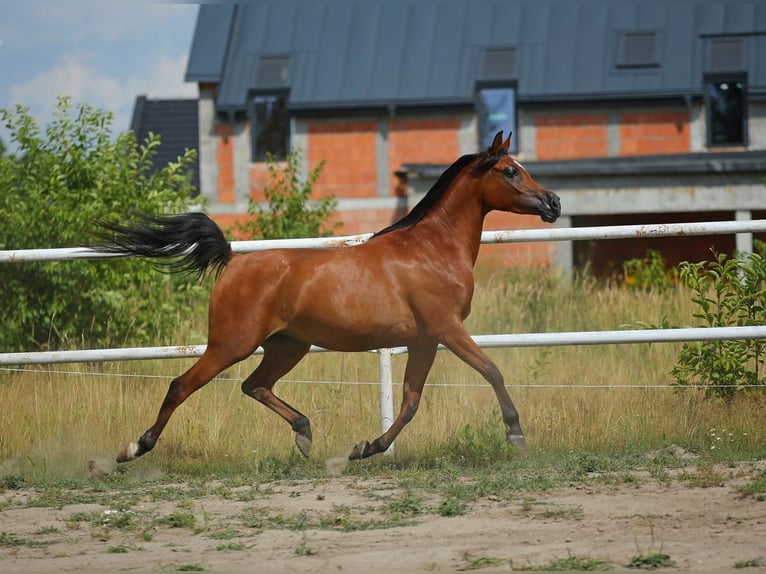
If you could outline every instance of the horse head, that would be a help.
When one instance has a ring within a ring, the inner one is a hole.
[[[483,192],[483,199],[486,211],[497,210],[522,214],[539,215],[542,220],[549,223],[554,221],[561,215],[560,199],[556,194],[542,187],[534,180],[523,166],[509,155],[509,149],[511,134],[503,141],[502,131],[497,133],[492,144],[478,159],[476,168],[479,173],[483,173],[480,184]]]

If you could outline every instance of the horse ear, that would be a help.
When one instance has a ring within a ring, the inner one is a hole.
[[[512,135],[512,131],[510,132],[509,133],[508,138],[503,142],[503,146],[506,150],[507,152],[510,148],[510,144]]]
[[[503,145],[502,129],[496,135],[488,151],[491,153],[499,151]]]

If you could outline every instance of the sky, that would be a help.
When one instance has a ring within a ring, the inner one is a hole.
[[[0,108],[14,108],[17,103],[26,106],[42,126],[47,122],[59,94],[70,95],[73,103],[85,103],[114,112],[113,132],[129,130],[136,95],[145,95],[151,98],[197,97],[197,84],[183,82],[198,9],[196,4],[150,2],[145,0],[0,0]],[[0,138],[12,148],[7,131],[0,126]]]

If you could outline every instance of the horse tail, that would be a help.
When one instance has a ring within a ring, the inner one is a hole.
[[[206,215],[202,213],[187,213],[178,215],[162,216],[139,214],[135,216],[136,224],[126,225],[104,222],[99,222],[102,230],[95,235],[105,244],[94,247],[95,251],[119,255],[131,255],[162,260],[154,263],[161,270],[172,273],[194,273],[199,277],[211,270],[217,277],[233,256],[231,246],[218,225]]]

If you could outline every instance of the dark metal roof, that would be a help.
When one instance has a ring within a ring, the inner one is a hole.
[[[174,162],[189,149],[198,150],[198,108],[197,100],[189,99],[174,99],[152,100],[148,99],[144,96],[137,96],[135,104],[130,129],[134,131],[139,142],[144,141],[150,131],[160,136],[160,143],[153,161],[155,168],[166,166],[169,162]],[[194,163],[192,177],[192,182],[196,190],[199,190],[199,173],[198,162]]]
[[[235,9],[233,5],[219,4],[202,4],[199,9],[196,27],[197,32],[193,38],[186,74],[186,81],[201,82],[220,82],[230,31]]]
[[[289,56],[290,105],[292,110],[442,104],[471,105],[486,49],[512,48],[519,102],[701,95],[710,39],[722,35],[735,35],[742,39],[741,65],[747,73],[750,93],[766,93],[766,4],[761,0],[380,0],[253,0],[240,5],[201,5],[187,75],[189,82],[220,78],[217,104],[220,110],[244,111],[250,90],[259,89],[256,74],[260,57]],[[655,66],[619,66],[624,33],[655,33]],[[225,22],[230,22],[224,57],[220,57]]]

